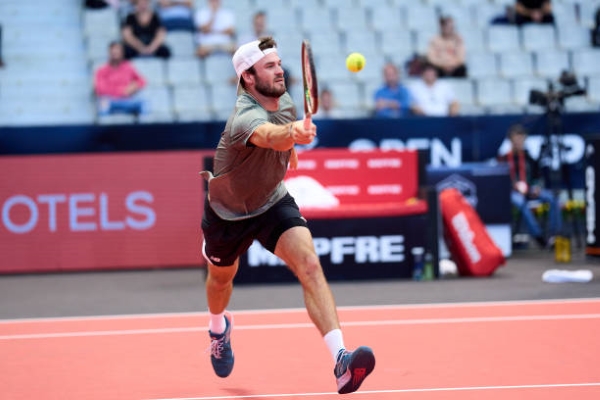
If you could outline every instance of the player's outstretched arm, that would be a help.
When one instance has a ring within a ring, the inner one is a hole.
[[[249,139],[251,143],[259,147],[268,148],[279,151],[283,151],[290,150],[296,144],[310,144],[316,134],[316,127],[313,123],[308,130],[304,128],[303,121],[296,121],[283,125],[278,125],[270,123],[263,124],[256,129]]]

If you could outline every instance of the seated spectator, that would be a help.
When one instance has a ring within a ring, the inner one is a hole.
[[[550,0],[516,0],[515,6],[516,14],[516,24],[520,26],[527,23],[535,23],[552,24],[554,23],[554,19]]]
[[[127,16],[122,28],[122,32],[125,48],[125,58],[130,59],[136,57],[150,57],[154,56],[162,58],[169,58],[171,54],[170,49],[164,44],[166,36],[166,30],[162,24],[157,14],[152,8],[150,4],[150,0],[135,0],[135,10]]]
[[[107,63],[102,66],[95,72],[94,83],[94,88],[97,99],[99,115],[107,115],[115,113],[127,113],[137,115],[144,113],[146,110],[146,102],[139,96],[139,91],[145,87],[146,83],[143,77],[137,72],[132,63],[124,59],[124,52],[123,45],[118,42],[112,42],[109,46],[109,58]]]
[[[459,105],[452,88],[448,83],[438,80],[437,71],[431,64],[425,64],[422,74],[422,78],[409,87],[417,109],[421,111],[424,116],[454,116],[458,115]]]
[[[337,106],[334,97],[333,93],[330,89],[325,87],[321,90],[319,98],[319,109],[317,113],[313,116],[313,119],[335,119],[344,118],[343,113]]]
[[[439,21],[440,27],[440,34],[433,37],[429,44],[427,52],[427,59],[438,71],[438,76],[443,77],[466,77],[467,71],[465,64],[465,58],[466,54],[465,47],[462,37],[455,31],[454,22],[451,17],[441,17]]]
[[[400,81],[400,72],[397,66],[392,63],[386,63],[383,68],[383,72],[384,84],[374,93],[375,110],[374,117],[395,118],[411,115],[411,113],[419,114],[423,113],[416,106],[413,98],[409,91]]]
[[[254,14],[252,21],[252,31],[244,34],[239,37],[237,44],[239,46],[252,41],[257,40],[261,37],[269,36],[273,36],[273,33],[267,30],[267,14],[263,11],[259,11]]]
[[[235,16],[232,10],[221,7],[221,0],[208,0],[208,5],[196,11],[194,22],[195,27],[198,32],[196,36],[197,48],[197,55],[202,58],[207,56],[216,52],[224,52],[232,55],[236,48],[235,37]]]
[[[514,125],[509,129],[508,136],[511,143],[511,148],[507,154],[498,157],[499,161],[508,163],[512,185],[511,196],[511,202],[519,211],[531,235],[541,247],[545,248],[553,243],[554,237],[560,232],[562,223],[561,209],[558,201],[551,191],[542,188],[541,173],[538,164],[530,155],[525,147],[526,132],[521,125]],[[549,205],[549,234],[547,238],[533,212],[526,203],[532,199],[536,199]]]
[[[167,30],[168,31],[181,30],[194,32],[193,11],[193,0],[158,0],[157,7],[157,11],[161,21]]]

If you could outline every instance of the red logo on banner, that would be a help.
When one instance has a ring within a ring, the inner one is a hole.
[[[175,152],[21,157],[0,157],[0,168],[3,172],[0,181],[0,209],[1,213],[0,234],[0,272],[13,272],[115,268],[158,267],[198,265],[203,263],[200,253],[200,226],[203,198],[203,182],[198,173],[202,168],[202,158],[207,152],[187,152]]]

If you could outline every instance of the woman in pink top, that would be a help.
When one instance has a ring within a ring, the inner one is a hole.
[[[138,73],[132,64],[124,59],[124,52],[123,45],[118,42],[112,42],[109,46],[109,61],[98,69],[95,74],[94,85],[95,91],[98,101],[98,115],[106,115],[114,113],[124,113],[139,114],[145,112],[146,106],[145,102],[138,94],[141,89],[145,87],[146,83],[145,79]]]
[[[455,30],[453,19],[449,17],[442,17],[440,20],[440,34],[434,37],[430,42],[427,54],[428,61],[438,70],[438,77],[465,77],[467,74],[465,63],[465,48],[463,40]]]

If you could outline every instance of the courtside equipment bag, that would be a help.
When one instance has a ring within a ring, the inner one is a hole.
[[[460,192],[454,188],[448,188],[441,191],[440,196],[440,204],[445,242],[456,265],[460,274],[464,276],[491,276],[496,269],[505,263],[505,258],[501,250],[490,237],[484,225],[476,211]]]

